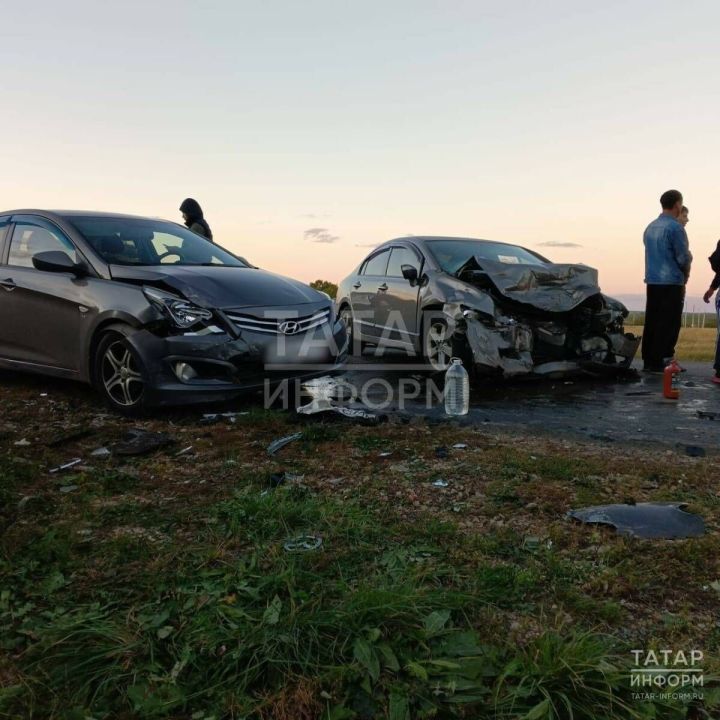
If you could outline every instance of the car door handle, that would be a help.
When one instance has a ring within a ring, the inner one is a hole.
[[[378,287],[378,291],[384,292],[387,291],[388,287],[389,286],[385,283],[384,283]]]
[[[0,286],[2,286],[5,290],[9,292],[13,290],[17,287],[16,283],[10,278],[0,281]]]
[[[362,283],[361,282],[357,282],[351,286],[355,289],[357,289],[361,287]]]

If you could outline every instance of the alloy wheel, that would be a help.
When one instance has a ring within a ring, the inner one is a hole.
[[[449,365],[452,354],[452,348],[449,341],[447,327],[444,323],[437,321],[433,321],[427,331],[425,351],[427,360],[435,371],[445,371]]]
[[[145,384],[132,353],[121,339],[109,344],[102,358],[101,377],[105,391],[114,402],[123,407],[131,407],[137,405],[140,401],[144,392]]]

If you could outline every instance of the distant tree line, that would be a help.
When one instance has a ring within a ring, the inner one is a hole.
[[[334,299],[337,297],[338,286],[332,282],[318,279],[310,283],[310,287],[311,287],[319,291],[324,292]]]

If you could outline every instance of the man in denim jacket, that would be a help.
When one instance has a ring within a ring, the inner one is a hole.
[[[662,372],[665,365],[673,357],[680,330],[686,283],[689,276],[692,259],[685,230],[678,220],[683,206],[683,196],[678,190],[668,190],[661,197],[662,214],[646,228],[643,239],[645,248],[645,279],[647,294],[644,330],[642,344],[642,354],[645,370],[651,372]]]

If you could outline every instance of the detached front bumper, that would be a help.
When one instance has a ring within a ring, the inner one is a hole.
[[[327,324],[308,332],[292,336],[242,332],[241,337],[234,337],[226,333],[201,334],[189,333],[161,337],[146,329],[139,331],[128,338],[140,357],[147,380],[147,402],[155,406],[177,406],[225,401],[252,390],[275,386],[287,379],[304,379],[335,373],[341,369],[347,357],[348,341],[344,324],[338,320],[333,325]]]

